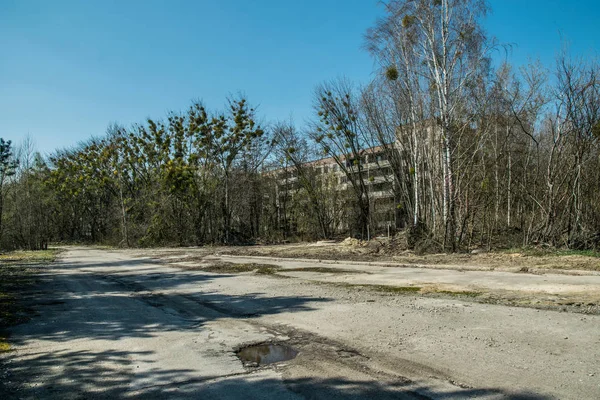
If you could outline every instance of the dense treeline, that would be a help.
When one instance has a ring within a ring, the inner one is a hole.
[[[600,248],[600,67],[596,61],[572,59],[564,50],[550,69],[535,62],[516,71],[508,64],[492,66],[492,53],[501,49],[493,39],[488,38],[479,23],[487,11],[485,0],[405,0],[386,3],[386,14],[366,35],[367,47],[380,67],[371,83],[361,89],[342,79],[324,83],[315,89],[313,123],[301,130],[290,121],[260,126],[256,112],[244,97],[231,98],[224,112],[211,112],[200,102],[193,103],[187,111],[129,127],[112,125],[105,136],[42,159],[27,143],[15,152],[10,143],[2,140],[0,151],[0,241],[3,248],[43,248],[49,241],[107,243],[125,246],[180,245],[328,238],[337,235],[368,236],[374,229],[375,208],[361,164],[365,149],[378,146],[385,154],[392,171],[397,227],[406,227],[412,245],[424,240],[437,249],[456,250],[477,246],[547,244],[581,249]],[[330,156],[349,185],[342,191],[335,175],[318,176],[309,161]],[[282,190],[281,181],[288,176],[295,178],[295,191]]]
[[[106,138],[93,140],[76,150],[60,152],[51,158],[52,167],[46,182],[63,206],[57,211],[56,240],[83,240],[95,242],[110,241],[125,245],[138,244],[142,245],[169,244],[177,245],[246,240],[259,235],[256,219],[261,208],[259,169],[265,156],[266,134],[255,121],[254,110],[242,99],[230,100],[227,112],[212,115],[199,103],[194,103],[185,113],[169,115],[165,121],[148,120],[146,124],[127,129],[117,126],[111,126]]]

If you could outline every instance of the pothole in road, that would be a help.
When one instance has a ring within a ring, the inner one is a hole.
[[[290,346],[284,344],[268,343],[246,346],[235,352],[245,366],[261,366],[294,359],[299,352]]]

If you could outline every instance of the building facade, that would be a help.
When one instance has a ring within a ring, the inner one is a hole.
[[[323,196],[333,197],[337,203],[337,212],[332,212],[333,231],[337,234],[352,234],[352,216],[357,214],[352,210],[354,191],[353,184],[357,184],[358,180],[362,177],[369,203],[369,231],[366,236],[388,235],[403,227],[404,221],[398,216],[401,212],[398,206],[397,195],[399,189],[392,165],[389,159],[390,151],[399,151],[395,145],[387,149],[379,146],[365,149],[360,153],[360,159],[349,157],[329,157],[305,163],[299,167],[290,167],[273,171],[276,177],[276,205],[279,218],[283,220],[289,218],[288,211],[292,203],[298,208],[303,209],[301,202],[306,190],[306,185],[315,185]],[[294,219],[292,215],[290,224],[294,225]]]

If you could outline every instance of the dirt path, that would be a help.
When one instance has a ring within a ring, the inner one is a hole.
[[[14,398],[268,398],[279,399],[314,398],[478,398],[579,399],[600,397],[600,316],[480,304],[454,299],[389,294],[332,285],[323,285],[305,279],[258,275],[254,273],[220,274],[174,268],[148,258],[134,258],[131,253],[80,248],[67,251],[60,262],[49,269],[40,292],[39,317],[13,330],[11,340],[17,350],[7,356],[8,370],[2,371]],[[285,342],[300,351],[297,359],[262,368],[244,367],[234,353],[241,345],[266,341]]]

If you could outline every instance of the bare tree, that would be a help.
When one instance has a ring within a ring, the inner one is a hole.
[[[290,185],[296,183],[297,188],[305,191],[310,205],[310,213],[315,216],[319,229],[319,236],[324,239],[330,239],[335,230],[333,214],[327,205],[326,186],[322,179],[317,179],[317,172],[315,166],[311,162],[311,152],[305,139],[291,123],[278,123],[274,128],[274,139],[276,143],[276,150],[284,162],[282,173],[276,179],[283,179],[283,196],[287,196],[293,189]]]
[[[431,95],[432,116],[436,121],[435,131],[440,144],[443,188],[442,194],[444,237],[445,246],[454,249],[456,245],[456,203],[457,199],[455,169],[455,159],[458,140],[462,130],[470,128],[469,115],[465,115],[463,106],[468,102],[469,90],[485,74],[488,67],[488,56],[495,43],[488,41],[478,21],[488,11],[484,0],[397,0],[386,4],[387,15],[370,35],[370,47],[382,62],[388,62],[387,70],[389,78],[405,80],[404,88],[409,94],[409,110],[414,110],[410,116],[414,124],[418,123],[420,98],[409,93],[422,93],[425,88]],[[419,151],[414,150],[413,163],[418,166]],[[418,176],[414,182],[419,182]]]
[[[348,184],[352,189],[358,210],[359,216],[358,226],[362,237],[368,237],[370,228],[370,207],[369,192],[365,181],[364,164],[365,137],[368,133],[364,129],[364,123],[360,109],[360,98],[348,81],[344,79],[339,79],[317,86],[315,93],[315,108],[318,118],[309,134],[313,140],[322,150],[323,155],[331,157],[345,176]]]

